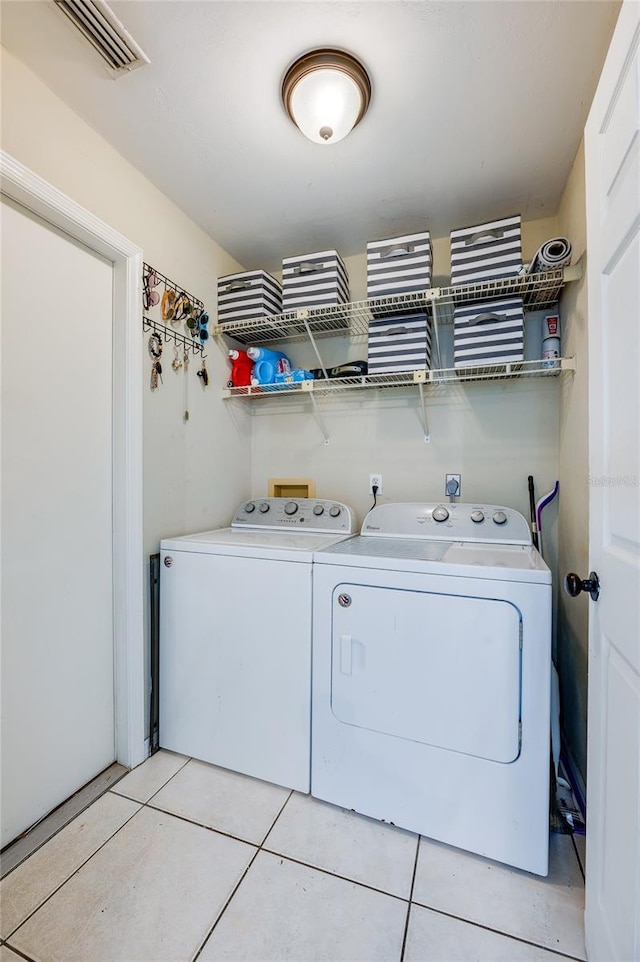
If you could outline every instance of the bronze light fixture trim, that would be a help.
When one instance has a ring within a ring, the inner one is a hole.
[[[360,121],[368,109],[371,97],[371,82],[366,70],[360,62],[347,52],[332,48],[319,48],[302,55],[287,70],[282,85],[282,101],[288,116],[306,137],[317,143],[334,143],[346,136]]]

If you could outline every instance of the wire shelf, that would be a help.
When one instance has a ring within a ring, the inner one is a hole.
[[[299,310],[281,314],[243,320],[229,321],[217,325],[213,332],[216,336],[227,335],[248,346],[284,340],[297,341],[330,336],[347,335],[353,337],[367,337],[370,322],[375,319],[413,313],[424,312],[436,317],[439,324],[452,323],[454,307],[466,304],[514,296],[523,298],[525,310],[538,310],[556,304],[565,282],[581,277],[581,264],[575,266],[534,274],[528,274],[476,284],[427,289],[416,293],[355,302],[323,308]]]
[[[576,371],[575,357],[550,360],[539,359],[474,367],[439,369],[310,380],[302,382],[226,388],[223,393],[223,398],[266,399],[295,394],[300,395],[312,393],[319,396],[348,391],[422,386],[428,389],[454,384],[488,381],[501,381],[542,377],[556,377],[565,371]]]

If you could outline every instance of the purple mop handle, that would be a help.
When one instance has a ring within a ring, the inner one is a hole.
[[[559,481],[556,481],[554,487],[550,492],[538,500],[536,507],[537,531],[542,532],[541,514],[543,509],[557,496],[559,489]]]

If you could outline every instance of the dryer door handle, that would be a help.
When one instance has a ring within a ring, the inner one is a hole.
[[[348,634],[340,635],[340,670],[342,674],[351,675],[352,671],[352,636]]]

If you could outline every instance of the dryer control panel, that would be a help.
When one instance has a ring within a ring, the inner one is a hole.
[[[513,509],[502,506],[470,503],[401,503],[376,506],[365,517],[361,532],[363,536],[486,543],[488,542],[513,545],[530,545],[532,540],[529,526],[523,515]]]
[[[350,507],[340,502],[330,500],[297,498],[291,499],[267,497],[252,499],[245,502],[236,510],[231,524],[231,528],[258,528],[264,530],[294,529],[299,532],[352,534],[357,532],[355,514]]]

